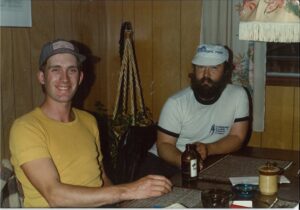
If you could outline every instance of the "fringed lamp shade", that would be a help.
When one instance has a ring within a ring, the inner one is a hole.
[[[299,0],[244,0],[240,10],[239,38],[241,40],[265,41],[266,42],[300,42],[300,7]]]

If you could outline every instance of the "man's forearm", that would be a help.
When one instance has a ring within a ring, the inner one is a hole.
[[[213,143],[207,144],[207,149],[208,155],[225,154],[236,151],[241,148],[243,141],[238,137],[233,135],[229,135],[225,137],[218,141]]]
[[[181,166],[181,151],[176,148],[175,146],[167,143],[161,143],[157,145],[158,152],[159,156],[167,162],[180,168]]]
[[[64,184],[59,184],[59,187],[54,187],[50,190],[49,194],[45,195],[50,206],[53,207],[92,207],[103,206],[101,205],[116,203],[122,200],[122,197],[126,196],[126,187],[122,187],[122,185],[117,186],[103,187],[88,187],[76,186]]]
[[[117,203],[121,201],[127,200],[138,199],[143,199],[153,197],[160,196],[171,191],[172,189],[172,183],[166,178],[162,176],[156,175],[149,175],[134,182],[114,186],[104,187],[89,187],[75,186],[61,183],[52,185],[51,188],[44,195],[48,202],[51,207],[96,207],[101,206],[107,204]]]

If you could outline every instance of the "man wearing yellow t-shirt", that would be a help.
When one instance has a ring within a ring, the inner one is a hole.
[[[106,175],[102,163],[102,156],[100,148],[99,133],[95,118],[87,112],[72,107],[72,99],[83,79],[83,73],[80,67],[86,56],[81,55],[75,45],[65,40],[55,40],[45,44],[41,51],[39,65],[38,80],[43,87],[45,98],[40,106],[16,120],[11,128],[10,139],[11,161],[14,167],[17,177],[21,184],[24,192],[24,207],[94,207],[126,200],[147,198],[165,194],[171,190],[171,182],[163,176],[150,175],[131,183],[114,186]]]

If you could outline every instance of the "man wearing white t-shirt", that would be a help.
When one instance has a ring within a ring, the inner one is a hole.
[[[141,174],[155,173],[170,176],[179,171],[181,166],[181,155],[185,148],[185,144],[192,143],[197,144],[197,150],[204,161],[209,155],[222,154],[233,152],[241,148],[246,137],[249,125],[249,102],[247,94],[243,87],[230,84],[232,67],[229,61],[229,52],[225,47],[218,45],[209,45],[203,44],[198,46],[197,51],[192,61],[193,67],[193,71],[190,76],[191,78],[191,86],[180,91],[169,98],[164,105],[161,112],[158,124],[158,134],[156,144],[150,149],[145,161],[140,172]]]

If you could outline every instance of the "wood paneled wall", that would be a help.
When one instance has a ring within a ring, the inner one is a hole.
[[[299,105],[299,87],[266,86],[266,97],[265,101],[266,105],[265,112],[265,131],[261,133],[253,132],[249,145],[254,146],[266,148],[274,148],[285,149],[300,150],[300,143],[299,130],[300,126]]]
[[[100,101],[110,114],[113,110],[120,68],[119,47],[120,30],[122,22],[128,21],[132,23],[134,31],[134,40],[139,71],[146,105],[152,112],[154,119],[158,117],[161,107],[168,96],[185,86],[189,83],[188,74],[191,69],[191,59],[200,40],[200,34],[201,0],[108,0],[104,1],[94,0],[32,0],[32,16],[33,24],[31,28],[1,28],[1,139],[1,157],[9,157],[8,142],[9,130],[14,119],[38,106],[43,99],[41,88],[36,79],[36,73],[38,69],[38,60],[41,47],[47,41],[59,38],[78,41],[88,47],[94,62],[91,69],[85,69],[90,84],[81,88],[89,88],[82,92],[88,92],[83,104],[83,108],[90,111],[95,111],[95,102]]]
[[[41,88],[36,79],[40,49],[45,42],[58,38],[62,38],[78,41],[84,45],[89,56],[93,62],[86,71],[87,85],[82,87],[83,94],[87,94],[83,103],[83,108],[90,111],[95,111],[95,102],[100,101],[110,114],[113,110],[120,67],[119,48],[120,28],[123,21],[131,21],[134,31],[134,41],[139,71],[145,102],[152,112],[154,120],[158,118],[160,110],[167,97],[189,84],[188,74],[191,69],[191,60],[200,39],[201,0],[79,0],[32,0],[32,14],[33,26],[29,28],[21,28],[1,27],[0,32],[0,51],[1,107],[0,117],[1,157],[9,157],[8,140],[10,126],[15,119],[40,104],[43,99]],[[299,150],[299,109],[299,88],[293,88],[267,87],[266,131],[262,133],[254,133],[251,138],[250,145],[262,147],[291,148]]]

